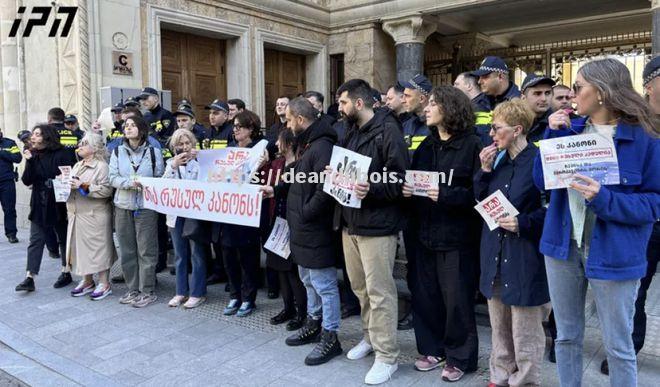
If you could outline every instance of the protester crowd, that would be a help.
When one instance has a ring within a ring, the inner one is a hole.
[[[170,239],[175,255],[176,292],[166,305],[193,309],[206,301],[207,285],[226,281],[230,298],[223,314],[241,317],[257,312],[257,291],[266,277],[269,298],[282,297],[283,309],[269,321],[296,332],[285,340],[288,346],[315,344],[304,363],[319,366],[344,352],[338,338],[342,318],[360,313],[363,339],[345,354],[351,361],[374,354],[374,363],[363,381],[368,384],[383,384],[397,371],[400,350],[397,340],[398,300],[393,271],[399,243],[405,246],[409,287],[412,297],[412,320],[419,357],[413,366],[421,372],[441,368],[440,379],[451,383],[476,370],[479,349],[474,307],[479,293],[486,298],[492,333],[489,386],[539,385],[546,341],[544,325],[554,334],[550,353],[563,387],[581,385],[586,291],[591,286],[607,355],[601,367],[613,386],[636,386],[636,355],[644,344],[646,294],[660,258],[660,56],[650,61],[644,71],[645,98],[634,91],[628,68],[616,59],[595,59],[579,68],[574,85],[561,85],[545,75],[529,74],[518,88],[509,77],[510,70],[500,57],[486,57],[477,70],[460,74],[452,85],[433,85],[423,74],[379,92],[362,79],[347,80],[336,92],[334,104],[324,113],[324,95],[315,91],[277,98],[275,124],[263,131],[261,119],[239,99],[215,100],[207,105],[210,127],[201,126],[188,100],[181,101],[173,113],[161,106],[158,91],[146,86],[140,95],[113,106],[115,126],[104,139],[97,124],[83,132],[76,118],[55,107],[48,112],[48,122],[20,134],[22,153],[14,141],[0,137],[0,184],[8,241],[16,243],[15,213],[14,164],[26,159],[21,181],[31,189],[26,277],[15,290],[34,292],[45,246],[52,257],[61,258],[61,273],[54,286],[62,289],[73,282],[72,274],[82,278],[69,294],[100,301],[112,293],[112,281],[125,280],[128,290],[118,301],[139,309],[157,301],[156,273],[165,268]],[[356,181],[354,195],[362,201],[359,209],[340,205],[315,182],[269,180],[262,183],[263,209],[259,228],[223,223],[204,224],[154,212],[143,205],[141,177],[196,180],[201,170],[196,157],[200,149],[251,148],[262,139],[268,140],[267,152],[259,158],[259,171],[330,174],[333,145],[370,157],[369,173],[386,170],[398,178],[392,181]],[[576,174],[568,188],[546,190],[539,141],[590,132],[614,140],[621,183],[607,186],[590,177]],[[501,217],[492,231],[474,209],[476,203],[500,191],[517,210],[518,215]],[[260,268],[260,253],[278,217],[286,220],[290,230],[290,257],[286,259],[265,249],[266,268]],[[438,183],[419,196],[405,176],[407,171],[452,172],[451,184]],[[62,172],[61,166],[71,166],[71,193],[65,204],[55,201],[53,182]],[[111,281],[108,272],[118,258],[123,275]],[[337,267],[343,268],[344,280],[337,279]]]

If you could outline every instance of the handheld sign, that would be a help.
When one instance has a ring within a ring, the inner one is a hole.
[[[436,172],[413,170],[406,170],[405,182],[413,186],[413,195],[417,196],[428,197],[427,191],[431,188],[438,188],[440,181],[440,173]]]
[[[519,214],[518,210],[514,207],[501,191],[502,190],[498,190],[480,202],[474,207],[479,213],[485,221],[490,230],[492,231],[499,227],[497,220],[504,217],[511,217]]]
[[[594,133],[570,136],[543,140],[539,142],[545,187],[547,190],[567,188],[573,180],[573,174],[580,174],[591,177],[602,185],[615,185],[620,183],[618,160],[613,138]]]
[[[249,183],[253,174],[256,173],[256,168],[260,157],[264,152],[268,143],[266,140],[262,140],[251,148],[228,147],[228,148],[213,150],[202,150],[198,152],[197,158],[200,168],[198,176],[199,181],[234,183]]]
[[[323,191],[327,193],[338,201],[341,205],[354,208],[361,208],[361,200],[356,197],[354,190],[356,183],[360,182],[363,176],[366,176],[371,162],[371,158],[337,146],[333,146],[333,151],[331,156],[330,165],[333,170],[332,174],[326,178],[324,182]]]
[[[54,179],[52,181],[54,191],[55,199],[58,203],[67,201],[70,195],[71,191],[71,183],[72,175],[71,177],[72,166],[58,166],[61,172],[61,174]]]
[[[264,246],[267,249],[280,256],[285,259],[288,259],[290,252],[289,238],[290,234],[287,221],[280,217],[277,217],[274,224],[273,229]]]

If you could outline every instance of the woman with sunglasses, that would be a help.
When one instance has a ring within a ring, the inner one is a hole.
[[[618,160],[620,184],[603,186],[591,177],[575,174],[569,188],[550,191],[550,199],[539,249],[545,256],[550,295],[557,325],[556,358],[561,386],[581,386],[583,346],[585,323],[585,297],[588,284],[592,288],[610,369],[610,385],[615,386],[635,386],[637,382],[636,356],[631,336],[635,300],[640,278],[645,275],[646,265],[645,248],[654,223],[660,216],[660,143],[657,130],[660,124],[640,95],[634,91],[628,68],[616,59],[603,59],[590,62],[579,68],[572,92],[577,111],[583,118],[570,120],[567,112],[560,110],[550,116],[546,139],[590,133],[613,138]],[[539,189],[545,189],[541,159],[536,157],[534,169],[534,180]]]

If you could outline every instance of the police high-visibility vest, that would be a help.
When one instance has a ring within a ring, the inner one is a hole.
[[[229,142],[225,139],[211,139],[206,141],[208,141],[207,149],[223,149],[227,147],[228,143]]]
[[[479,111],[475,113],[476,119],[475,125],[491,125],[492,123],[492,111],[487,111],[489,112],[483,111]]]
[[[427,136],[412,136],[406,135],[405,137],[404,135],[404,140],[408,146],[408,150],[415,151]]]
[[[58,131],[60,138],[60,144],[67,148],[73,148],[77,147],[78,143],[78,137],[75,136],[71,131],[67,129],[63,129]]]

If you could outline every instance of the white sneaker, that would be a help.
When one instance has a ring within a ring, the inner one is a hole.
[[[375,385],[384,383],[391,379],[392,375],[397,371],[398,367],[398,363],[391,364],[387,364],[380,361],[379,360],[375,360],[373,365],[365,377],[364,383],[370,385]]]
[[[373,349],[371,345],[367,343],[363,338],[359,343],[350,350],[349,350],[347,354],[347,358],[351,360],[356,360],[361,359],[367,356],[373,352]]]

